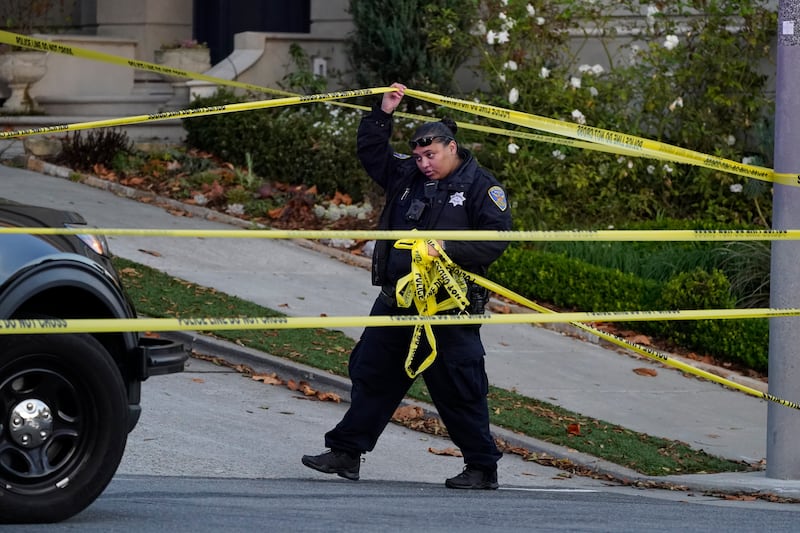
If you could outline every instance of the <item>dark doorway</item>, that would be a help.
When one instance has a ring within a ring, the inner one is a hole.
[[[308,33],[310,29],[310,0],[194,0],[194,37],[197,41],[208,43],[212,64],[216,64],[232,52],[234,34],[245,31]]]

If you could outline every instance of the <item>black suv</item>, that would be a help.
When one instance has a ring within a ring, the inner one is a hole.
[[[150,376],[182,371],[188,356],[182,345],[164,339],[145,337],[133,332],[86,334],[0,334],[0,522],[52,522],[65,519],[84,509],[100,495],[117,471],[129,434],[139,419],[141,382]],[[27,234],[0,234],[0,320],[21,319],[136,318],[136,313],[112,264],[105,239],[91,234],[87,234],[38,236]],[[86,221],[77,213],[24,205],[0,199],[0,227],[86,227]]]

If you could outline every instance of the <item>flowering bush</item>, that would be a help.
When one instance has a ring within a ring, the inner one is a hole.
[[[551,118],[622,132],[738,161],[770,166],[772,155],[770,118],[773,104],[765,90],[767,79],[761,68],[769,58],[776,25],[776,13],[762,0],[742,0],[653,2],[585,0],[485,0],[481,22],[473,33],[480,55],[478,71],[486,86],[477,96],[481,101]],[[529,228],[595,227],[657,217],[768,224],[770,200],[762,194],[769,187],[732,174],[685,165],[510,138],[487,139],[482,157],[509,188],[519,225]]]

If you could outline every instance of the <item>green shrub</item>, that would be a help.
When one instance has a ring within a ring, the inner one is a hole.
[[[491,267],[489,275],[494,281],[530,299],[552,303],[562,308],[597,312],[610,311],[713,309],[733,307],[734,301],[730,294],[730,284],[720,270],[710,273],[700,270],[679,274],[665,284],[645,279],[613,269],[594,266],[561,254],[538,251],[530,246],[514,244]],[[718,319],[694,321],[653,321],[622,324],[644,333],[658,336],[684,347],[761,372],[767,371],[769,326],[767,319]]]
[[[560,307],[588,311],[632,311],[653,308],[660,288],[657,283],[617,271],[591,265],[557,254],[533,251],[523,246],[513,245],[492,265],[491,275],[494,280],[506,287],[525,296],[552,303]]]
[[[327,104],[316,103],[298,107],[256,110],[185,119],[184,126],[187,132],[187,144],[191,147],[210,152],[238,166],[251,167],[253,172],[267,180],[299,185],[316,186],[320,194],[333,195],[337,190],[347,192],[358,202],[370,189],[371,183],[355,154],[355,142],[360,113]],[[191,106],[195,108],[240,102],[245,100],[226,90],[221,90],[211,97],[196,99]]]
[[[348,40],[348,56],[358,83],[362,86],[384,86],[398,80],[412,88],[447,93],[452,89],[455,71],[472,54],[472,38],[470,32],[477,19],[479,1],[473,0],[350,0],[349,8],[356,30]]]

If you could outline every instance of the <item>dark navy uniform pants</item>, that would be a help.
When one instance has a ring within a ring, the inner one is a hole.
[[[488,381],[484,365],[485,351],[476,325],[434,326],[438,354],[433,364],[422,374],[433,401],[454,443],[462,452],[465,463],[492,468],[501,456],[490,433],[487,401]],[[328,448],[355,453],[362,453],[373,450],[378,439],[413,382],[406,374],[404,366],[414,327],[367,327],[350,356],[349,372],[352,383],[350,407],[339,424],[325,435],[325,443]],[[415,310],[400,309],[388,305],[379,298],[372,307],[371,315],[414,314]],[[423,339],[417,352],[418,361],[431,350],[423,335]]]

